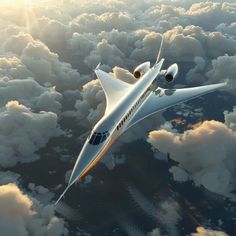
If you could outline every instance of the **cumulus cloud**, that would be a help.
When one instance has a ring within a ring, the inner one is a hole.
[[[204,76],[206,65],[206,60],[204,58],[197,56],[194,59],[195,67],[189,70],[187,74],[185,79],[190,82],[199,82],[204,83],[206,79]]]
[[[30,183],[28,184],[28,188],[31,192],[30,191],[30,195],[40,201],[41,204],[47,204],[51,201],[54,196],[54,193],[50,192],[48,189],[43,186],[39,185],[40,186],[36,186],[34,183]]]
[[[136,5],[129,1],[112,2],[112,7],[109,1],[99,1],[99,7],[95,7],[93,2],[87,4],[79,3],[79,10],[74,11],[78,3],[74,2],[66,5],[57,5],[52,10],[52,14],[50,15],[47,8],[39,7],[38,20],[31,32],[34,37],[40,39],[52,49],[59,53],[61,58],[68,60],[72,65],[79,66],[80,70],[86,73],[89,71],[86,67],[93,68],[101,61],[108,66],[109,69],[116,65],[127,66],[131,69],[140,62],[146,60],[154,61],[158,50],[161,36],[155,31],[160,31],[166,35],[166,43],[164,55],[171,60],[179,62],[184,61],[189,63],[196,57],[202,57],[205,61],[206,57],[211,59],[226,53],[231,54],[236,53],[235,40],[219,32],[208,32],[201,22],[196,22],[196,19],[202,20],[202,16],[211,17],[213,13],[223,22],[224,17],[230,12],[232,16],[223,24],[228,24],[233,18],[235,14],[230,11],[234,5],[230,3],[225,4],[219,3],[198,3],[191,5],[194,1],[187,3],[184,1],[178,3],[171,1],[163,1],[162,4],[158,4],[154,1],[137,2]],[[42,78],[47,78],[48,82],[58,86],[59,89],[70,87],[71,90],[76,85],[75,76],[79,82],[79,85],[83,84],[83,79],[78,73],[72,72],[70,68],[65,63],[52,63],[52,53],[44,53],[50,55],[47,61],[37,60],[39,66],[44,73],[40,74],[35,69],[34,60],[31,56],[28,60],[32,60],[32,66],[26,59],[27,67],[32,67],[33,73],[36,74],[36,80],[41,83],[46,81]],[[10,38],[4,43],[6,50],[20,54],[27,44],[38,44],[29,33],[17,32],[10,34]],[[162,30],[150,26],[153,25],[153,18],[162,24]],[[136,19],[136,13],[140,9],[144,9],[144,13],[140,12],[140,16]],[[60,65],[63,69],[60,72],[55,64]],[[176,23],[172,25],[168,26],[166,25],[172,21]],[[59,11],[61,6],[64,6],[64,12]],[[130,5],[128,13],[125,3]],[[136,21],[141,21],[137,28]],[[189,74],[196,77],[194,73]],[[198,71],[198,76],[202,71]],[[201,77],[201,82],[205,79]]]
[[[0,137],[1,143],[0,148],[1,152],[0,157],[0,165],[5,167],[9,166],[13,166],[20,161],[22,163],[36,160],[40,157],[34,152],[45,146],[50,138],[63,134],[63,132],[58,128],[57,121],[57,114],[50,112],[45,112],[35,113],[31,112],[28,108],[20,104],[16,101],[11,101],[6,104],[5,108],[1,110],[0,115],[0,127],[1,133]]]
[[[22,52],[25,47],[31,42],[31,43],[35,41],[34,40],[33,37],[29,34],[21,32],[19,32],[19,33],[15,35],[11,35],[5,42],[3,45],[4,50],[8,52],[10,51],[11,52],[16,54],[21,55]]]
[[[222,231],[217,231],[209,229],[206,229],[202,227],[199,227],[196,229],[197,233],[192,233],[191,236],[227,236],[229,235],[224,232]]]
[[[115,66],[117,67],[114,67],[112,71],[113,71],[113,73],[114,77],[128,83],[133,84],[136,82],[137,82],[137,80],[132,73],[131,74],[128,70]]]
[[[67,235],[68,233],[63,220],[59,218],[54,215],[55,214],[53,206],[48,205],[43,207],[37,200],[29,198],[28,196],[22,193],[18,187],[14,184],[9,184],[0,186],[0,209],[1,219],[0,226],[1,234],[5,236],[10,236],[17,235],[21,236],[32,235]]]
[[[236,17],[234,0],[207,2],[192,0],[184,0],[180,1],[164,0],[158,2],[154,0],[135,1],[129,0],[95,0],[81,1],[67,0],[59,2],[55,0],[49,1],[34,1],[28,10],[24,9],[25,4],[0,4],[1,13],[0,18],[0,108],[1,151],[0,164],[5,167],[33,160],[39,157],[34,153],[45,145],[50,138],[61,133],[57,125],[58,118],[66,116],[70,119],[76,119],[79,126],[89,127],[98,121],[105,111],[105,97],[98,80],[93,80],[92,71],[99,62],[103,63],[103,69],[109,71],[113,70],[114,77],[133,84],[135,80],[130,72],[139,64],[144,61],[154,62],[160,45],[161,35],[165,35],[165,45],[163,55],[170,62],[177,62],[180,66],[181,73],[188,83],[215,83],[228,78],[232,80],[232,88],[236,86],[233,72],[236,50],[235,23]],[[160,131],[161,138],[156,140],[168,140],[162,144],[163,151],[170,151],[173,157],[181,164],[170,169],[175,179],[182,182],[191,179],[211,190],[229,196],[230,192],[234,187],[233,154],[235,150],[232,144],[235,140],[235,111],[225,113],[225,124],[213,121],[206,122],[190,131],[181,134],[169,127],[168,132]],[[145,121],[128,132],[120,140],[115,149],[119,150],[120,145],[138,138],[142,138],[147,130],[155,129],[165,120],[159,115]],[[195,116],[202,117],[201,110],[196,111],[185,107],[185,112],[176,111],[186,118]],[[46,189],[30,185],[32,192],[38,195]],[[18,177],[9,173],[9,178],[18,182]],[[18,100],[19,102],[10,102],[4,107],[9,100]],[[22,17],[23,10],[27,18]],[[169,150],[168,141],[172,145]],[[212,181],[218,177],[220,181]],[[157,229],[153,234],[159,234]],[[207,147],[210,155],[206,154]],[[188,149],[189,153],[183,152]],[[46,112],[37,113],[42,110]],[[199,137],[194,141],[195,136]],[[2,175],[4,180],[6,176]]]
[[[231,91],[233,93],[235,93],[236,83],[236,79],[234,71],[235,71],[236,61],[236,57],[235,55],[231,56],[227,55],[225,55],[212,60],[212,69],[207,72],[206,75],[208,78],[208,82],[210,83],[214,83],[228,79],[230,79],[230,83],[232,90],[228,90]]]
[[[226,36],[219,32],[212,32],[204,31],[200,26],[189,25],[185,27],[181,26],[177,26],[172,29],[168,31],[164,34],[167,42],[165,48],[167,57],[173,60],[179,61],[183,60],[184,61],[193,60],[196,56],[210,59],[223,55],[227,53],[231,55],[236,52],[235,40]],[[177,58],[180,57],[180,59]]]
[[[85,64],[91,68],[93,68],[101,61],[110,67],[110,68],[117,65],[133,68],[138,63],[149,60],[153,62],[156,58],[160,46],[161,34],[149,29],[149,30],[140,29],[129,32],[120,32],[117,30],[113,30],[109,32],[102,32],[96,37],[91,34],[80,34],[76,36],[77,40],[76,40],[74,35],[70,42],[70,46],[73,41],[73,48],[77,51],[71,53],[79,56],[80,59],[83,54]],[[165,42],[164,47],[163,56],[172,61],[190,63],[197,57],[201,57],[205,60],[209,60],[227,53],[232,56],[236,51],[236,44],[235,40],[226,36],[219,32],[209,32],[205,31],[200,27],[191,25],[183,26],[179,25],[164,32]],[[81,39],[82,40],[83,50],[78,46]],[[83,39],[84,35],[89,39],[86,43]]]
[[[108,40],[103,39],[102,41],[97,44],[97,46],[96,50],[90,52],[90,55],[84,59],[85,63],[91,68],[95,68],[98,63],[101,62],[108,65],[112,66],[124,64],[122,62],[122,58],[124,58],[124,54],[114,45],[110,45],[107,41]]]
[[[16,183],[18,184],[20,180],[20,175],[16,173],[9,171],[0,171],[0,184],[3,185],[10,183]]]
[[[21,59],[24,64],[33,74],[36,81],[40,83],[40,84],[49,83],[56,86],[59,91],[72,88],[78,88],[80,84],[79,77],[79,73],[75,70],[72,69],[71,65],[67,63],[63,63],[58,60],[58,55],[52,52],[43,44],[39,42],[35,42],[33,43],[29,43],[24,49],[22,54]]]
[[[172,28],[177,25],[198,25],[209,31],[214,30],[216,26],[222,23],[228,24],[229,23],[234,22],[236,18],[236,14],[234,10],[235,5],[235,1],[228,1],[223,3],[219,1],[208,1],[206,2],[193,0],[191,1],[162,1],[162,4],[155,4],[153,2],[152,6],[147,9],[144,16],[149,22],[154,21],[157,25],[156,29],[162,29],[163,25],[165,30],[167,28],[165,27]]]
[[[158,50],[160,47],[161,42],[162,38],[161,34],[155,32],[141,31],[137,31],[136,34],[140,37],[144,36],[143,37],[141,40],[137,40],[135,43],[135,47],[136,47],[131,54],[131,58],[136,60],[137,61],[142,61],[151,60],[155,61],[155,58],[156,60]]]
[[[28,77],[32,77],[33,75],[21,61],[18,57],[11,55],[6,56],[0,57],[0,73],[1,77],[8,77],[12,79],[24,79]]]
[[[7,58],[2,57],[0,65],[1,67],[0,72],[5,73],[9,72],[9,75],[15,78],[22,78],[33,77],[39,84],[44,85],[49,85],[56,86],[58,91],[69,89],[80,88],[84,82],[77,70],[74,69],[73,70],[71,64],[59,61],[59,57],[58,54],[51,52],[47,46],[41,42],[33,39],[31,35],[24,33],[20,32],[19,34],[10,36],[4,44],[4,51],[9,53],[13,53],[18,55],[17,57]]]
[[[161,15],[162,21],[157,17],[157,22],[162,22],[162,28],[161,32],[165,33],[167,41],[164,55],[172,60],[189,62],[193,61],[194,57],[199,56],[203,57],[207,56],[211,58],[227,53],[233,53],[236,51],[234,39],[228,38],[220,32],[213,32],[203,31],[204,27],[199,24],[192,23],[190,18],[193,17],[183,8],[173,8],[173,6],[165,5],[157,6],[154,2],[149,4],[145,1],[141,7],[150,7],[150,17],[146,18],[140,17],[142,24],[137,28],[123,28],[116,25],[123,23],[117,19],[120,13],[112,12],[105,14],[97,15],[93,13],[86,13],[72,20],[69,24],[61,26],[61,23],[55,21],[48,18],[40,19],[46,22],[39,28],[47,34],[53,34],[54,30],[56,36],[59,30],[63,36],[57,38],[61,40],[61,43],[54,42],[52,48],[59,52],[61,51],[59,47],[65,47],[62,57],[66,54],[73,55],[69,61],[74,65],[76,57],[78,62],[84,61],[90,68],[94,68],[100,60],[111,68],[116,65],[133,65],[138,62],[146,60],[155,60],[156,54],[159,47],[160,37],[159,33],[155,32],[160,30],[150,27],[145,27],[153,23],[153,19],[155,19],[155,14]],[[45,43],[50,44],[47,38],[42,31],[40,38]],[[94,21],[94,18],[102,19],[102,28],[98,27],[98,23]],[[112,52],[107,59],[103,56],[103,52]],[[164,25],[171,22],[171,16],[175,25],[168,26]],[[107,18],[109,21],[108,28],[105,27]],[[86,28],[86,31],[81,31],[80,27]],[[46,25],[51,25],[51,28],[44,27]],[[77,29],[73,30],[75,24]],[[100,3],[104,6],[104,1]],[[145,11],[144,15],[148,14]],[[96,24],[96,29],[93,28]],[[199,26],[192,26],[194,24]],[[144,30],[142,28],[149,28]],[[217,5],[222,6],[222,4]]]
[[[63,113],[64,116],[74,117],[79,121],[87,121],[91,124],[93,124],[101,118],[105,111],[105,106],[106,102],[105,99],[105,95],[98,80],[92,80],[92,81],[84,85],[82,90],[80,94],[81,94],[82,98],[81,99],[76,101],[75,107],[76,111],[68,111]]]
[[[165,50],[166,56],[170,59],[174,61],[182,59],[184,61],[194,60],[193,59],[194,57],[199,56],[204,56],[204,52],[200,41],[198,40],[190,34],[184,35],[186,33],[183,31],[193,30],[188,28],[190,27],[188,26],[185,28],[181,27],[183,26],[179,26],[172,29],[170,30],[165,33],[165,39],[167,39],[165,42]]]
[[[232,112],[226,111],[224,113],[225,120],[225,124],[231,129],[234,131],[236,131],[236,107],[234,107]]]
[[[188,17],[191,19],[192,23],[198,25],[202,26],[208,30],[212,30],[216,26],[220,24],[221,23],[227,23],[234,22],[236,19],[236,12],[233,10],[235,6],[235,4],[227,2],[221,3],[213,2],[207,1],[209,2],[202,2],[194,4],[193,4],[187,12]]]
[[[2,107],[9,101],[13,100],[17,100],[27,106],[35,110],[40,111],[50,111],[58,113],[61,109],[61,105],[60,100],[62,99],[62,95],[58,92],[56,92],[54,88],[46,88],[40,85],[32,78],[24,79],[25,80],[16,79],[12,80],[7,77],[2,77],[0,80],[0,106]]]
[[[84,56],[90,54],[90,53],[96,46],[96,36],[91,33],[87,34],[86,33],[82,34],[75,32],[69,40],[68,42],[69,48],[71,51],[72,55],[80,56]]]
[[[225,124],[217,121],[205,121],[200,125],[184,132],[185,133],[174,133],[164,130],[153,131],[149,133],[148,142],[161,151],[165,153],[170,153],[170,157],[179,163],[179,167],[171,168],[170,170],[173,174],[175,179],[178,181],[183,181],[188,180],[189,176],[197,185],[202,185],[210,191],[230,197],[234,198],[234,196],[231,192],[235,189],[235,173],[232,168],[235,164],[234,154],[236,151],[235,147],[236,135],[234,129],[235,114],[235,110],[232,112],[225,112],[226,122]]]
[[[89,14],[90,13],[84,13],[75,18],[70,24],[71,24],[71,30],[74,32],[78,32],[82,33],[85,32],[89,32],[98,33],[102,31],[110,31],[113,29],[126,30],[134,28],[134,26],[135,22],[133,18],[126,13],[124,12],[109,12],[98,15],[97,15],[93,13]]]
[[[44,16],[40,18],[31,30],[32,35],[37,37],[41,39],[45,44],[51,48],[56,48],[54,47],[58,45],[63,46],[59,43],[62,43],[66,41],[68,31],[68,27],[64,24],[57,20],[48,18]]]
[[[135,32],[137,31],[126,32],[128,31],[120,31],[116,29],[112,29],[111,31],[107,32],[103,31],[98,34],[97,37],[98,41],[101,41],[102,39],[106,39],[108,43],[112,45],[116,45],[117,48],[124,53],[125,57],[128,58],[132,52],[133,51],[135,42],[139,39],[139,37]]]
[[[234,22],[228,25],[224,23],[219,24],[216,28],[217,31],[221,32],[226,35],[234,35],[235,37],[236,33],[236,23]]]

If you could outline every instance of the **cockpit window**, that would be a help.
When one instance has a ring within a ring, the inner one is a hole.
[[[94,132],[90,135],[89,139],[89,143],[93,145],[98,145],[103,142],[108,138],[109,134],[109,133],[107,130],[106,132],[100,133]]]

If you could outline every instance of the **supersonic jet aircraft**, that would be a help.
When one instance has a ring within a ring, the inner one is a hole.
[[[123,133],[131,127],[148,116],[175,105],[211,92],[216,90],[226,85],[227,83],[221,83],[191,88],[173,89],[165,89],[158,86],[158,81],[161,79],[171,82],[175,80],[178,72],[178,68],[177,64],[173,64],[166,70],[162,70],[164,59],[161,59],[161,48],[156,62],[151,68],[150,62],[146,62],[138,66],[133,73],[137,80],[136,84],[130,84],[115,78],[110,74],[99,69],[99,64],[95,70],[97,76],[105,93],[106,99],[106,108],[105,113],[101,120],[97,123],[88,137],[79,155],[74,167],[67,187],[56,203],[58,202],[72,184],[77,180],[85,175],[90,170],[91,170],[107,151],[115,140]]]

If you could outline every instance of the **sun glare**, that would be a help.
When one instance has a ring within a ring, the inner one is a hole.
[[[15,15],[22,17],[24,23],[27,31],[30,32],[31,27],[33,24],[37,26],[37,18],[34,11],[36,9],[35,7],[35,3],[39,2],[38,1],[30,0],[0,0],[0,6],[4,7],[3,8],[2,10],[4,11],[4,9],[14,9],[18,12],[20,12],[20,13]]]
[[[3,5],[10,5],[15,6],[13,5],[18,6],[26,6],[31,5],[32,1],[33,0],[0,0],[0,4]]]

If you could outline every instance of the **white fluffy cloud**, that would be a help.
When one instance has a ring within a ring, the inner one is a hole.
[[[231,129],[234,131],[236,131],[236,107],[234,107],[232,112],[226,111],[224,113],[225,120],[225,124]]]
[[[227,236],[229,235],[224,232],[222,231],[217,231],[209,229],[206,229],[202,227],[199,227],[195,230],[197,231],[196,233],[192,233],[191,236]]]
[[[153,28],[159,29],[161,30],[164,25],[164,29],[168,28],[172,28],[177,25],[198,25],[210,31],[214,30],[216,26],[222,23],[228,24],[235,21],[236,17],[235,6],[235,1],[230,1],[225,2],[215,1],[209,1],[205,2],[197,0],[187,1],[170,1],[162,1],[162,4],[157,4],[153,1],[152,6],[148,8],[144,15],[144,19],[149,19],[145,22],[150,24],[154,21],[156,23]]]
[[[188,17],[190,18],[192,23],[195,24],[202,26],[207,29],[210,30],[221,23],[227,23],[234,22],[236,19],[235,4],[227,2],[220,3],[208,1],[206,2],[202,2],[194,4],[193,4],[187,12]]]
[[[201,57],[197,56],[194,59],[195,67],[189,70],[190,71],[186,74],[186,78],[185,79],[190,82],[198,82],[205,83],[203,82],[207,79],[204,76],[206,65],[206,60]]]
[[[236,47],[235,40],[226,36],[219,32],[212,32],[204,31],[200,26],[189,25],[185,27],[181,26],[177,26],[174,28],[168,31],[164,34],[167,42],[167,46],[165,48],[166,52],[166,56],[171,59],[179,61],[183,60],[187,61],[192,60],[197,56],[199,57],[214,58],[228,53],[231,55],[236,53]],[[177,58],[180,57],[180,59]]]
[[[33,235],[31,236],[42,235],[48,236],[59,235],[67,235],[68,233],[63,220],[55,216],[54,207],[49,205],[45,206],[40,205],[38,201],[34,199],[30,199],[27,195],[23,194],[18,187],[14,184],[9,184],[0,186],[0,219],[1,217],[0,227],[1,235],[6,236],[12,236],[17,235],[22,236]]]
[[[0,73],[1,77],[8,77],[12,79],[24,79],[28,77],[32,77],[33,75],[21,61],[18,57],[11,55],[7,55],[9,56],[0,57]]]
[[[105,106],[106,102],[105,99],[105,95],[98,80],[93,80],[88,83],[84,85],[82,90],[80,94],[81,94],[82,98],[81,99],[76,101],[75,106],[76,111],[67,111],[63,113],[64,116],[75,117],[82,126],[85,125],[87,120],[90,124],[94,124],[101,118],[105,111]]]
[[[13,53],[19,55],[16,57],[2,57],[0,63],[0,73],[8,76],[12,76],[16,78],[24,79],[30,76],[34,78],[38,83],[42,85],[49,84],[56,87],[58,91],[69,89],[80,88],[84,82],[80,75],[76,70],[72,69],[72,66],[68,63],[63,62],[59,61],[59,57],[58,54],[51,52],[49,48],[46,45],[39,41],[34,40],[31,35],[24,33],[20,32],[19,34],[10,36],[4,43],[4,52]]]
[[[58,60],[58,55],[52,52],[43,44],[39,42],[35,42],[33,43],[29,43],[24,49],[21,56],[21,59],[23,63],[31,72],[34,76],[35,80],[41,84],[48,83],[56,86],[59,91],[72,88],[76,88],[80,87],[79,74],[77,71],[72,69],[71,65],[67,63],[63,63]]]
[[[91,75],[94,68],[99,62],[103,62],[103,68],[110,71],[115,65],[127,68],[114,67],[113,72],[116,78],[131,83],[136,82],[130,72],[141,62],[148,60],[155,61],[161,38],[161,33],[165,35],[166,41],[163,55],[167,58],[167,63],[174,61],[180,64],[181,73],[190,70],[186,77],[186,82],[214,83],[228,78],[232,80],[233,88],[236,88],[234,75],[236,47],[235,24],[236,19],[235,0],[206,2],[199,0],[184,0],[180,1],[166,0],[140,0],[136,1],[128,0],[94,0],[83,1],[69,0],[61,1],[51,0],[49,1],[31,1],[33,5],[22,14],[24,3],[20,1],[14,5],[0,3],[0,108],[0,141],[0,166],[12,166],[19,162],[27,162],[39,158],[34,153],[46,144],[51,137],[59,135],[61,132],[57,125],[58,118],[62,115],[77,119],[79,125],[89,127],[97,121],[102,116],[105,109],[105,96],[98,81]],[[159,148],[157,141],[168,140],[162,144],[163,151],[170,151],[173,158],[179,161],[180,165],[170,169],[175,179],[179,181],[194,180],[196,184],[200,184],[211,190],[229,196],[230,192],[235,186],[235,173],[231,167],[235,164],[233,158],[235,151],[232,143],[235,142],[235,111],[225,113],[225,124],[213,121],[203,123],[200,127],[182,134],[166,132],[160,131],[153,141]],[[147,120],[123,136],[117,146],[125,142],[138,138],[143,138],[143,134],[151,127],[155,129],[164,119],[159,116],[154,119]],[[9,178],[18,182],[18,177],[9,173]],[[46,190],[40,188],[33,188],[35,192]],[[4,106],[9,100],[17,100],[20,102],[11,102]],[[190,113],[186,112],[185,117],[190,117]],[[153,234],[159,234],[157,229]],[[2,178],[8,180],[4,174]],[[155,136],[156,132],[150,133]],[[42,110],[46,112],[37,113]]]
[[[36,151],[46,145],[46,144],[50,138],[63,134],[63,132],[58,128],[57,121],[57,115],[54,113],[48,112],[32,113],[28,108],[23,105],[21,105],[16,101],[8,102],[5,108],[1,110],[0,115],[0,137],[1,143],[0,148],[1,152],[0,157],[0,165],[5,167],[9,166],[13,166],[20,161],[21,163],[33,161],[40,157],[34,153]]]
[[[2,107],[9,101],[13,100],[17,100],[29,107],[35,110],[40,111],[48,111],[57,112],[57,113],[61,110],[61,106],[60,101],[62,99],[62,95],[60,93],[56,92],[54,88],[46,88],[40,85],[34,80],[32,78],[24,79],[25,80],[16,79],[12,80],[7,77],[2,77],[4,78],[0,78],[0,106]]]
[[[5,42],[3,45],[5,51],[14,53],[20,55],[25,47],[30,43],[34,42],[34,41],[33,37],[29,34],[27,33],[19,32],[19,33],[15,35],[11,35]]]
[[[90,54],[90,53],[96,46],[96,36],[90,33],[89,34],[83,33],[85,34],[80,34],[76,32],[75,32],[69,40],[68,43],[70,49],[72,54],[78,56],[84,56]]]
[[[224,23],[219,24],[216,28],[216,30],[223,33],[223,34],[230,35],[236,35],[236,23],[234,22],[228,25]]]
[[[235,55],[231,56],[228,55],[224,55],[212,60],[212,69],[207,72],[206,75],[209,79],[208,80],[209,83],[214,83],[228,79],[230,79],[230,85],[232,89],[228,91],[230,91],[235,94],[236,82],[236,77],[234,71],[235,71],[236,61],[236,57]]]
[[[154,62],[160,41],[160,35],[157,31],[164,33],[166,37],[166,42],[164,54],[168,59],[179,62],[191,62],[197,57],[201,57],[207,61],[227,53],[231,55],[236,53],[235,39],[221,33],[223,28],[235,21],[234,3],[222,3],[187,1],[182,1],[178,3],[173,1],[162,1],[160,5],[155,1],[139,1],[135,4],[131,1],[97,1],[96,5],[92,0],[85,4],[81,2],[70,1],[69,4],[57,4],[51,8],[51,15],[47,8],[40,4],[38,8],[36,18],[30,31],[34,38],[39,38],[51,49],[59,53],[61,58],[65,59],[74,65],[78,64],[81,71],[87,73],[101,61],[110,69],[115,65],[127,66],[130,70],[141,61],[150,60]],[[3,43],[5,50],[19,54],[23,53],[22,58],[23,62],[39,83],[49,82],[60,90],[71,89],[83,85],[83,78],[66,63],[59,62],[57,56],[48,50],[46,46],[35,41],[31,35],[25,32],[21,25],[21,29],[8,29],[9,37]],[[204,81],[204,77],[198,75],[204,72],[205,67],[196,73],[189,73],[188,80],[200,77],[199,81]],[[40,55],[40,58],[35,59],[35,54]],[[212,22],[212,17],[218,18]],[[214,32],[215,28],[221,32]],[[129,10],[124,6],[129,5]],[[222,24],[218,26],[218,20]],[[2,17],[4,21],[7,17]],[[158,27],[153,21],[158,23]],[[212,31],[207,31],[210,27]]]
[[[103,39],[102,41],[97,44],[97,46],[96,50],[90,52],[90,55],[84,59],[85,63],[91,68],[95,68],[98,63],[101,62],[107,65],[114,66],[123,64],[122,62],[122,58],[124,58],[124,54],[114,45],[110,45],[107,41],[108,40]]]
[[[114,67],[112,71],[113,71],[113,74],[115,78],[119,79],[128,83],[133,84],[138,81],[137,80],[133,75],[132,72],[131,74],[128,70],[115,66],[117,67]]]
[[[66,38],[67,38],[68,28],[66,25],[56,20],[48,18],[44,16],[43,17],[39,19],[32,29],[32,31],[31,31],[34,36],[38,37],[43,40],[46,44],[47,45],[53,48],[54,47],[56,47],[53,45],[61,44],[59,43],[65,42]]]
[[[170,153],[170,157],[179,163],[179,167],[172,168],[170,169],[177,181],[184,181],[190,178],[198,185],[202,185],[209,190],[229,197],[235,198],[235,196],[231,193],[236,187],[234,179],[235,179],[235,173],[232,167],[235,165],[235,160],[234,155],[236,151],[235,146],[236,138],[236,134],[234,130],[235,120],[235,110],[232,112],[225,112],[226,122],[225,124],[217,121],[205,121],[199,126],[191,130],[188,130],[181,134],[179,133],[174,133],[164,130],[152,131],[149,135],[148,142],[161,151],[165,153]]]
[[[89,14],[90,13],[84,13],[75,18],[71,23],[71,27],[73,32],[79,32],[81,33],[85,32],[89,32],[98,33],[102,31],[111,31],[112,29],[127,30],[134,28],[134,26],[135,22],[133,18],[127,14],[123,12],[108,12],[100,15],[97,15],[93,13]]]

